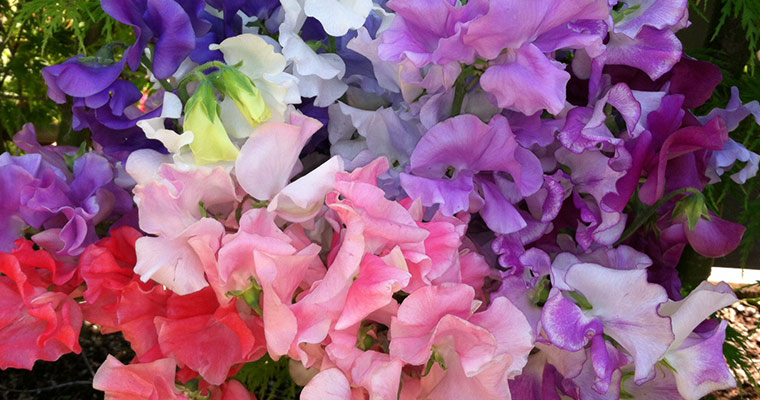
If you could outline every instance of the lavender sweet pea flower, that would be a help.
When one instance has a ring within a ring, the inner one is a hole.
[[[441,122],[430,129],[420,141],[411,156],[409,172],[401,175],[402,186],[412,198],[420,198],[425,206],[440,204],[440,210],[446,215],[452,215],[457,212],[470,209],[471,204],[483,203],[483,207],[477,207],[490,229],[500,233],[512,233],[525,227],[526,223],[513,204],[523,197],[530,196],[541,188],[543,180],[540,162],[532,153],[518,144],[505,117],[496,115],[487,126],[474,115],[461,115]],[[512,180],[508,180],[503,173],[508,173]]]
[[[682,56],[682,43],[671,30],[659,30],[646,26],[633,38],[623,34],[611,32],[604,59],[605,63],[609,65],[625,65],[637,68],[645,72],[653,80],[657,79],[672,69]]]
[[[666,29],[679,25],[684,18],[688,18],[688,0],[682,0],[664,1],[652,0],[625,0],[622,8],[617,12],[620,19],[615,24],[615,31],[626,35],[630,37],[635,37],[645,25],[651,27],[658,29]]]
[[[102,156],[92,153],[88,153],[77,159],[70,172],[64,156],[73,156],[76,149],[69,149],[68,153],[52,146],[42,146],[30,143],[35,140],[33,126],[28,126],[14,139],[30,151],[34,151],[39,154],[29,154],[19,157],[13,157],[6,153],[0,157],[0,192],[5,200],[0,208],[0,222],[2,233],[0,237],[0,247],[5,251],[11,250],[13,241],[20,237],[21,230],[28,225],[40,231],[31,237],[39,245],[58,254],[67,255],[78,255],[89,245],[98,239],[94,229],[96,225],[112,217],[128,214],[132,209],[131,197],[128,192],[114,183],[114,167]]]
[[[576,240],[586,250],[594,243],[606,245],[611,245],[619,239],[628,217],[606,200],[609,195],[617,193],[616,182],[626,175],[626,170],[630,168],[631,158],[629,153],[622,147],[618,147],[615,154],[610,158],[600,151],[587,150],[580,154],[575,154],[563,148],[558,149],[555,153],[556,160],[571,169],[570,179],[573,185],[573,203],[580,213],[576,233]]]
[[[416,67],[421,68],[431,64],[444,65],[457,62],[471,63],[475,62],[475,48],[463,44],[463,32],[472,20],[482,15],[486,9],[486,5],[479,1],[470,2],[463,7],[450,0],[427,0],[423,1],[405,0],[392,0],[386,5],[397,13],[389,30],[382,34],[383,43],[377,48],[380,58],[387,61],[401,62],[404,58],[410,60]]]
[[[674,338],[669,319],[661,316],[657,310],[668,299],[665,290],[658,285],[647,283],[646,270],[616,270],[589,263],[573,264],[564,275],[558,274],[562,279],[552,279],[554,287],[543,309],[542,324],[550,341],[558,347],[572,351],[578,351],[591,341],[591,350],[601,387],[608,386],[615,366],[611,368],[602,333],[614,338],[634,359],[636,383],[642,383],[653,376],[654,366],[665,354]],[[577,299],[578,294],[586,300],[578,303],[569,299]],[[567,294],[573,292],[578,293],[574,296]]]
[[[727,320],[711,326],[702,323],[715,311],[734,303],[737,299],[731,288],[725,283],[714,285],[704,281],[683,300],[666,302],[660,309],[661,313],[671,318],[675,339],[664,358],[675,369],[675,380],[679,392],[686,400],[697,400],[713,391],[735,387],[736,383],[725,361],[723,350]],[[706,325],[707,329],[700,329],[702,325]]]
[[[731,175],[731,179],[738,183],[742,184],[757,174],[760,155],[750,151],[730,138],[724,145],[723,149],[714,151],[710,159],[707,173],[711,179],[710,184],[719,181],[721,175],[728,170],[738,161],[747,163],[743,169],[736,173]],[[726,123],[727,132],[731,132],[737,128],[740,122],[750,115],[754,116],[756,123],[760,124],[760,103],[755,100],[743,105],[737,87],[731,87],[732,96],[726,108],[722,109],[717,108],[710,111],[709,115],[698,117],[699,121],[706,124],[716,116],[720,116]]]
[[[488,11],[468,25],[462,41],[474,49],[481,58],[492,61],[482,77],[481,82],[483,89],[493,95],[500,107],[516,110],[528,115],[544,109],[557,115],[565,106],[565,86],[571,77],[564,69],[564,65],[544,55],[563,48],[586,49],[594,56],[600,55],[604,47],[602,42],[607,32],[606,27],[602,21],[608,17],[609,9],[605,1],[593,0],[575,0],[571,1],[541,0],[530,3],[508,0],[484,4]],[[484,3],[480,1],[468,4]]]

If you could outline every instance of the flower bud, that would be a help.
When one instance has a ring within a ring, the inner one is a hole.
[[[264,100],[258,88],[256,88],[252,80],[234,67],[222,68],[224,69],[212,75],[212,79],[215,85],[225,96],[229,96],[235,103],[247,121],[254,127],[267,120],[271,117],[271,113]]]
[[[195,158],[196,163],[200,165],[214,163],[220,161],[234,161],[237,157],[239,151],[231,141],[225,130],[221,120],[219,107],[213,85],[207,81],[202,81],[196,93],[189,100],[186,106],[186,114],[184,122],[184,129],[194,132],[194,139],[190,146]]]

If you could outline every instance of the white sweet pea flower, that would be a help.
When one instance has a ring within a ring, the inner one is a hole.
[[[321,107],[325,107],[337,100],[347,90],[347,85],[341,81],[345,73],[345,65],[339,55],[327,53],[318,54],[300,37],[299,33],[306,19],[307,15],[304,10],[303,0],[282,0],[282,9],[284,13],[284,19],[279,28],[279,41],[283,49],[283,55],[292,65],[292,73],[299,79],[298,86],[302,97],[316,97],[314,105]]]
[[[274,46],[268,43],[260,36],[252,34],[244,34],[226,39],[218,45],[212,44],[209,49],[219,50],[223,53],[226,64],[231,65],[242,63],[239,69],[252,80],[261,93],[264,100],[271,112],[273,121],[281,122],[285,120],[287,105],[300,103],[300,96],[297,78],[288,73],[284,72],[287,63],[285,57],[275,51]]]
[[[327,34],[338,37],[345,35],[350,29],[357,29],[364,25],[366,19],[373,7],[373,2],[370,0],[305,0],[303,6],[305,14],[318,20],[322,25]]]
[[[158,140],[165,146],[170,153],[174,154],[178,154],[183,146],[188,145],[193,141],[193,136],[192,132],[186,132],[180,135],[174,131],[170,130],[164,128],[164,121],[166,118],[179,119],[182,113],[183,106],[180,99],[174,94],[170,92],[164,92],[162,111],[159,117],[141,120],[136,123],[144,132],[147,138]]]

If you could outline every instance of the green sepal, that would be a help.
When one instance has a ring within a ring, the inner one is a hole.
[[[704,195],[701,193],[692,193],[692,194],[684,198],[677,203],[672,214],[674,218],[684,215],[686,216],[688,222],[689,230],[694,231],[699,220],[703,218],[708,221],[710,220],[709,210],[707,207]]]

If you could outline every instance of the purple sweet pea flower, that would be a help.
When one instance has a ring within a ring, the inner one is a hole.
[[[588,249],[594,243],[610,246],[619,239],[625,227],[627,216],[606,200],[609,195],[617,193],[616,185],[618,181],[626,175],[625,171],[631,167],[631,156],[623,147],[617,147],[612,158],[597,150],[588,150],[577,155],[564,148],[558,149],[555,153],[556,160],[571,169],[570,179],[573,185],[573,204],[579,212],[576,231],[576,239],[583,249]]]
[[[126,57],[116,63],[108,65],[103,65],[92,62],[82,62],[80,55],[68,60],[61,64],[51,66],[42,69],[42,75],[48,87],[48,96],[57,103],[62,104],[66,102],[66,96],[79,97],[87,97],[96,95],[108,89],[118,78],[124,68]]]
[[[684,299],[680,301],[669,301],[660,308],[660,312],[671,320],[675,338],[664,358],[674,370],[674,378],[678,391],[685,399],[698,400],[712,391],[735,387],[736,383],[723,355],[723,346],[727,321],[705,320],[716,311],[734,303],[737,299],[731,288],[724,282],[714,285],[704,281]]]
[[[40,146],[35,140],[33,126],[26,126],[14,140],[29,151],[37,152],[14,158],[7,153],[0,155],[0,193],[5,200],[0,208],[0,250],[7,251],[13,247],[13,241],[21,236],[21,232],[27,225],[40,231],[32,236],[33,240],[43,247],[58,254],[75,256],[81,253],[86,246],[98,240],[94,227],[104,221],[130,213],[133,208],[131,194],[113,182],[116,177],[115,168],[103,156],[90,152],[76,159],[71,171],[64,156],[73,157],[77,149],[51,146]]]
[[[463,32],[471,21],[484,13],[487,5],[480,1],[473,1],[462,7],[452,0],[391,0],[386,5],[397,13],[391,27],[382,36],[383,43],[378,48],[380,58],[389,61],[401,62],[404,58],[410,60],[416,67],[421,68],[431,64],[444,65],[456,62],[474,63],[475,59],[475,49],[463,43]]]
[[[40,154],[30,154],[19,157],[11,156],[8,152],[0,155],[0,196],[3,200],[0,206],[0,251],[7,252],[13,248],[13,242],[22,236],[21,232],[28,225],[34,225],[38,227],[52,214],[41,212],[33,212],[27,209],[22,211],[25,202],[31,194],[38,192],[44,193],[48,204],[68,204],[68,200],[65,195],[65,187],[61,187],[60,181],[66,178],[55,168],[48,165]]]
[[[652,135],[652,141],[643,169],[647,179],[639,191],[639,198],[646,204],[654,204],[664,193],[686,187],[702,189],[709,179],[704,175],[711,155],[710,150],[721,150],[728,137],[725,123],[722,118],[714,118],[703,126],[694,118],[682,112],[683,95],[669,95],[664,98],[660,109],[648,115],[648,128]]]
[[[134,45],[127,50],[124,57],[132,70],[137,70],[144,50],[152,39],[156,39],[155,54],[153,60],[153,72],[158,79],[165,79],[170,77],[195,47],[196,34],[187,11],[181,4],[173,0],[102,0],[101,5],[104,11],[119,22],[133,26],[136,38]],[[192,14],[198,8],[188,4]]]
[[[732,175],[731,179],[738,183],[742,184],[757,174],[760,161],[760,155],[750,151],[741,144],[729,139],[724,145],[723,149],[712,152],[707,173],[711,179],[711,183],[719,181],[722,174],[729,169],[738,161],[747,163],[743,169]],[[756,100],[743,104],[739,95],[738,87],[731,87],[732,96],[726,108],[722,109],[717,108],[710,111],[708,115],[696,118],[703,123],[707,123],[715,117],[720,116],[726,123],[726,128],[729,133],[735,130],[746,117],[752,115],[757,123],[760,124],[760,104]]]
[[[671,30],[659,30],[649,27],[644,27],[634,38],[613,32],[610,33],[610,40],[607,44],[607,49],[603,57],[606,64],[611,65],[625,65],[637,68],[645,72],[651,79],[655,80],[671,70],[676,63],[682,58],[682,43]]]
[[[624,0],[624,6],[619,10],[622,17],[619,21],[615,23],[615,31],[626,35],[630,37],[634,37],[646,26],[661,29],[671,28],[680,24],[684,18],[688,18],[688,0],[682,0],[663,1],[651,0]]]
[[[666,228],[669,240],[676,242],[688,242],[696,252],[706,257],[715,258],[722,257],[730,253],[737,248],[746,229],[743,225],[725,220],[710,212],[710,219],[700,218],[697,222],[693,230],[689,228],[689,222],[686,215],[681,215],[677,216],[673,219],[671,227]],[[663,217],[663,219],[668,218],[669,214]]]
[[[513,204],[524,197],[532,195],[542,187],[543,179],[539,158],[518,144],[505,117],[496,115],[487,126],[474,115],[461,115],[446,120],[434,126],[421,139],[410,158],[409,173],[401,174],[401,185],[413,199],[420,198],[425,206],[440,205],[443,215],[452,215],[458,211],[470,210],[471,206],[481,202],[482,207],[475,206],[491,230],[500,233],[513,233],[525,227],[526,223]],[[509,174],[512,180],[507,179],[505,173]]]

